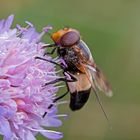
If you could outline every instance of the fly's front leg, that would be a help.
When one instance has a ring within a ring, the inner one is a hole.
[[[52,60],[50,60],[40,57],[36,56],[35,59],[43,60],[44,61],[49,62],[58,66],[64,70],[66,69],[66,66],[63,64],[62,63],[60,64]]]
[[[46,52],[45,51],[44,56],[50,54],[50,55],[54,54],[55,50],[56,52],[57,47],[54,48],[50,51],[52,52]]]
[[[54,48],[50,51],[52,52],[46,52],[45,51],[44,56],[48,54],[52,54],[50,55],[54,54],[54,53],[58,47],[56,44],[49,44],[42,47],[43,48]]]

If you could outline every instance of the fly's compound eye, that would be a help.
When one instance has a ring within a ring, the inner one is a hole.
[[[60,44],[63,46],[67,46],[65,47],[70,46],[71,46],[77,43],[78,41],[79,43],[80,38],[80,34],[79,33],[74,31],[69,31],[71,32],[68,32],[62,36],[60,40]]]

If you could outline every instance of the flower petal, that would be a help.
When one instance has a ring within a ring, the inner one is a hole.
[[[31,131],[27,131],[25,138],[27,140],[36,140],[36,139],[32,132]]]
[[[62,121],[56,118],[50,117],[46,117],[46,121],[45,118],[42,122],[42,126],[51,127],[58,127],[62,125]]]
[[[5,22],[4,27],[3,31],[4,29],[4,31],[8,31],[12,24],[14,17],[14,15],[10,15]]]
[[[3,29],[4,23],[5,20],[1,20],[0,23],[0,34],[2,30]]]
[[[59,132],[48,130],[44,131],[39,132],[44,136],[50,139],[57,140],[57,139],[61,139],[63,136],[64,135],[60,132]]]
[[[0,117],[0,133],[6,137],[9,138],[13,135],[12,134],[9,122],[4,118],[2,117]]]

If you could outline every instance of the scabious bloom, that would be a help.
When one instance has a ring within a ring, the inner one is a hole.
[[[37,56],[43,57],[44,50],[41,48],[43,43],[39,42],[44,32],[38,33],[35,29],[31,23],[27,22],[28,26],[27,28],[23,28],[19,25],[17,25],[17,28],[11,29],[11,25],[13,21],[14,15],[10,15],[7,20],[1,20],[0,23],[0,133],[3,137],[4,140],[36,140],[35,136],[39,133],[46,137],[50,139],[58,139],[62,138],[62,133],[50,130],[48,130],[48,127],[57,127],[61,125],[61,121],[58,119],[59,115],[57,115],[57,104],[52,102],[56,95],[57,90],[58,92],[58,87],[54,85],[50,85],[43,87],[44,83],[51,81],[57,78],[54,65],[48,62],[43,61],[35,59],[36,55]],[[48,112],[44,118],[42,117],[45,112]],[[52,58],[48,56],[44,56],[48,59]],[[53,104],[55,105],[50,108],[48,107]]]

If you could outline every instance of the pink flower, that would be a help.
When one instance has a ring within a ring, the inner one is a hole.
[[[4,136],[4,140],[36,140],[35,136],[39,133],[46,137],[50,139],[58,139],[62,138],[62,133],[44,129],[44,127],[58,127],[61,125],[61,121],[58,118],[57,111],[57,107],[56,103],[53,103],[53,100],[56,96],[56,92],[58,91],[58,87],[51,85],[44,87],[41,86],[48,81],[51,81],[58,77],[56,74],[54,65],[50,63],[35,59],[36,56],[40,56],[43,57],[43,49],[41,49],[43,43],[39,42],[43,34],[43,33],[38,34],[32,24],[28,22],[28,28],[23,28],[18,25],[17,24],[17,28],[12,29],[10,28],[14,17],[12,14],[7,20],[1,20],[0,23],[0,134]],[[51,104],[55,104],[52,108],[48,109]],[[47,112],[47,114],[44,118],[42,117],[45,112]],[[49,59],[52,57],[45,56]]]

